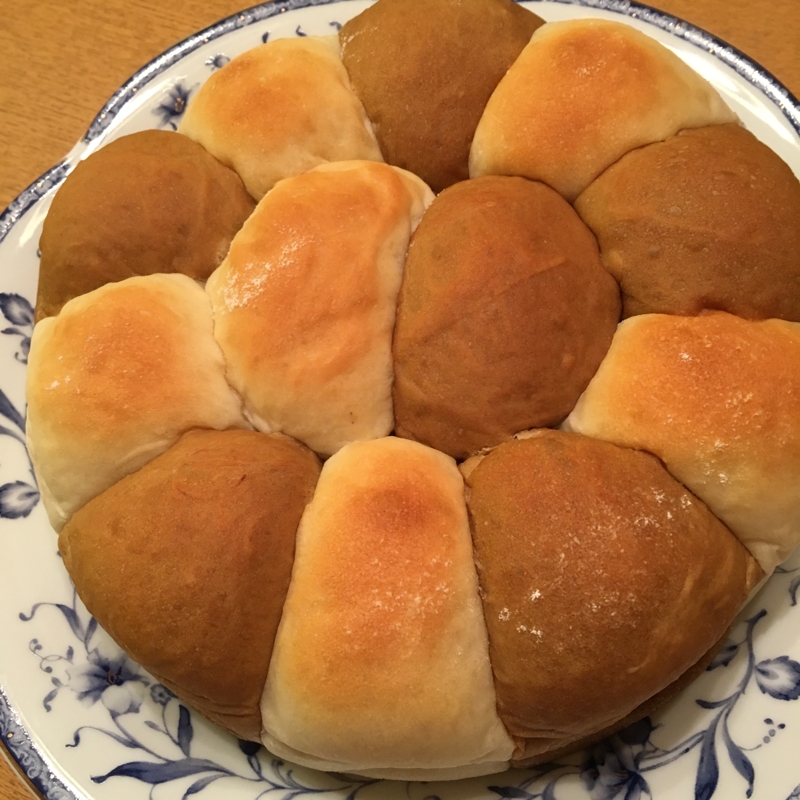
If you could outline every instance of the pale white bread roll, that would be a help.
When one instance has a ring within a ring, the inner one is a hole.
[[[452,458],[413,441],[389,437],[350,445],[325,462],[314,496],[300,523],[293,572],[262,699],[263,742],[275,754],[315,768],[403,779],[452,779],[506,769],[514,747],[497,715],[486,629],[479,597],[462,479]]]
[[[288,433],[319,453],[331,454],[348,442],[387,435],[393,429],[391,344],[396,305],[409,238],[433,196],[424,182],[407,172],[381,163],[360,161],[330,164],[279,183],[261,202],[233,241],[228,256],[206,283],[215,314],[215,334],[228,361],[228,379],[244,399],[247,414],[259,431]]]
[[[237,172],[251,195],[258,201],[278,180],[304,172],[324,162],[359,159],[383,161],[374,133],[360,102],[352,90],[341,57],[338,36],[314,37],[309,36],[271,41],[239,55],[210,77],[188,105],[178,130],[203,146],[220,161]]]
[[[731,529],[769,574],[800,542],[800,323],[772,320],[753,322],[719,312],[696,317],[641,315],[621,322],[605,360],[563,427],[567,429],[658,455],[673,475],[708,505],[709,509]]]
[[[476,130],[470,154],[470,177],[492,174],[515,175],[541,180],[572,202],[596,176],[632,149],[670,137],[682,129],[736,121],[736,117],[711,85],[664,46],[631,26],[599,18],[547,23],[538,30],[492,94]]]
[[[201,286],[182,274],[157,274],[109,284],[67,302],[58,316],[42,319],[35,327],[31,345],[27,379],[28,418],[27,438],[44,504],[53,527],[59,531],[74,512],[109,487],[162,453],[189,429],[247,427],[239,399],[226,382],[223,355],[213,338],[211,306]]]

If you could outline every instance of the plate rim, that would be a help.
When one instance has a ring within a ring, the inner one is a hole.
[[[135,97],[141,88],[185,57],[206,44],[233,31],[297,9],[335,4],[345,0],[268,0],[227,16],[171,46],[138,69],[116,90],[97,113],[84,134],[63,159],[42,174],[18,194],[0,214],[0,244],[31,208],[62,182],[77,164],[84,149],[106,131],[122,108]],[[800,100],[767,69],[739,49],[702,28],[675,16],[634,0],[523,0],[534,3],[548,2],[611,12],[643,21],[704,51],[733,69],[737,75],[760,91],[786,118],[800,141]],[[4,754],[45,800],[91,800],[73,787],[34,739],[9,699],[4,687],[0,683],[0,737]]]

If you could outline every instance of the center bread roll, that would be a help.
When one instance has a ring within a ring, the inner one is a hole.
[[[466,777],[506,769],[513,746],[497,715],[485,626],[479,595],[461,476],[451,458],[417,443],[391,437],[347,446],[325,463],[314,497],[301,522],[292,577],[262,701],[265,746],[277,755],[311,767],[380,777],[425,780]]]
[[[215,314],[215,335],[227,359],[229,381],[244,399],[246,411],[259,431],[287,433],[321,454],[332,454],[347,442],[387,435],[394,426],[391,393],[392,378],[391,343],[396,304],[409,238],[433,196],[424,182],[402,170],[373,162],[343,162],[324,166],[278,184],[261,202],[233,241],[227,258],[206,284]]]
[[[425,215],[411,242],[399,298],[393,349],[395,364],[394,398],[397,433],[460,458],[507,439],[522,429],[558,425],[569,413],[606,354],[620,315],[619,287],[602,265],[595,238],[567,202],[546,185],[520,178],[491,176],[456,184],[439,195]]]

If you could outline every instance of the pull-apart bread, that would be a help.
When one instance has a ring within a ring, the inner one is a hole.
[[[706,669],[747,597],[800,542],[800,185],[789,167],[741,126],[710,85],[658,42],[626,24],[591,19],[547,24],[510,0],[379,0],[333,36],[271,41],[229,61],[191,97],[178,132],[145,132],[119,138],[87,157],[64,182],[44,226],[36,326],[29,355],[27,436],[40,490],[67,568],[86,607],[125,650],[184,700],[240,738],[263,742],[277,756],[323,770],[411,780],[456,779],[549,761],[647,715]]]

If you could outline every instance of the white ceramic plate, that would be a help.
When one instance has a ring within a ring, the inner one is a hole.
[[[366,0],[296,0],[247,10],[181,43],[141,70],[113,97],[69,156],[18,197],[0,218],[0,664],[0,736],[9,753],[46,798],[109,800],[247,800],[317,796],[332,800],[406,799],[411,800],[495,800],[499,797],[550,800],[709,800],[739,800],[796,800],[800,799],[800,570],[800,551],[785,565],[740,616],[723,651],[706,673],[665,709],[580,755],[530,771],[514,771],[482,779],[436,784],[370,781],[318,773],[274,759],[265,751],[221,733],[125,657],[76,600],[39,499],[24,443],[24,381],[38,268],[37,246],[42,223],[56,187],[80,159],[119,135],[154,127],[174,127],[188,98],[207,77],[231,57],[272,37],[334,33],[340,24],[369,5]],[[772,77],[735,50],[683,22],[626,0],[569,0],[528,4],[547,20],[589,16],[624,19],[669,46],[716,86],[747,126],[800,174],[800,109],[796,100]]]

